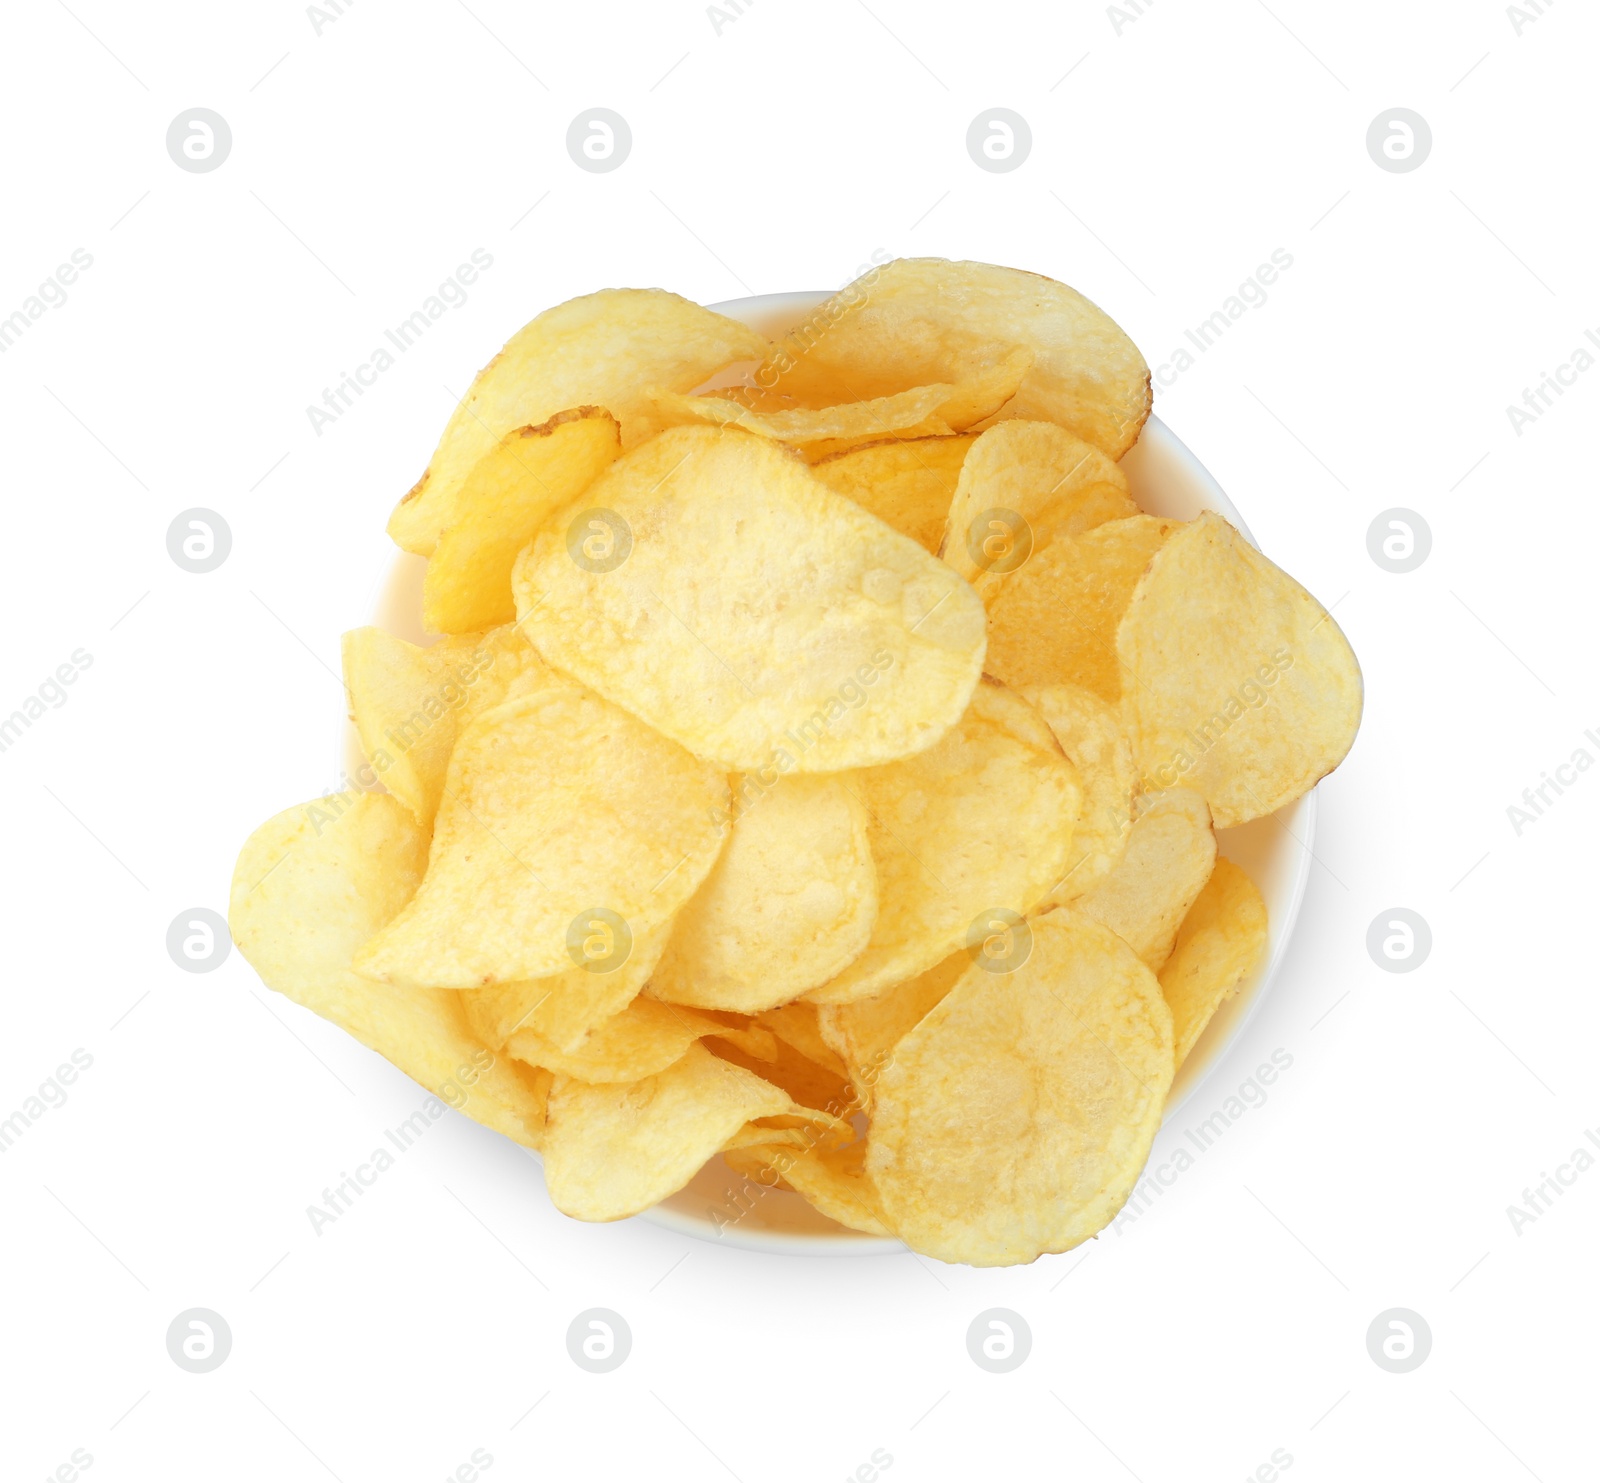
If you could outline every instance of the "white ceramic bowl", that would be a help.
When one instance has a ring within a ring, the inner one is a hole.
[[[1274,979],[1287,949],[1308,880],[1315,819],[1315,791],[1278,813],[1217,834],[1220,851],[1245,869],[1262,892],[1269,917],[1269,948],[1263,965],[1218,1011],[1177,1074],[1165,1112],[1170,1120],[1240,1039]],[[905,1250],[900,1241],[866,1236],[840,1227],[791,1192],[765,1190],[732,1172],[720,1157],[708,1164],[683,1190],[639,1218],[691,1236],[750,1249],[808,1255],[862,1255]],[[1137,504],[1148,513],[1190,520],[1206,509],[1221,514],[1255,544],[1241,516],[1205,468],[1157,417],[1150,417],[1136,446],[1121,461]],[[429,642],[420,625],[423,559],[402,553],[395,560],[382,587],[373,623],[411,642]],[[750,297],[709,306],[774,337],[792,327],[829,294],[808,292]],[[353,727],[346,727],[345,762],[352,775],[362,756]]]

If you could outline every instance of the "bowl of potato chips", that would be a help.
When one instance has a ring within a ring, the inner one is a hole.
[[[705,308],[660,290],[606,290],[541,313],[480,373],[388,527],[401,551],[374,625],[345,635],[354,787],[279,813],[246,842],[235,871],[230,918],[236,942],[267,985],[339,1024],[450,1105],[539,1153],[552,1203],[578,1220],[649,1218],[687,1232],[764,1249],[848,1254],[908,1247],[946,1261],[1003,1266],[1066,1250],[1105,1228],[1137,1183],[1159,1124],[1237,1035],[1286,946],[1309,866],[1314,786],[1351,747],[1362,710],[1359,666],[1328,611],[1258,552],[1220,489],[1149,411],[1149,370],[1115,322],[1064,284],[1012,269],[926,258],[876,266],[837,294],[772,296]]]

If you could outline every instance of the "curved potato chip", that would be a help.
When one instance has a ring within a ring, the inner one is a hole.
[[[1018,689],[1066,683],[1080,686],[1113,703],[1121,699],[1123,683],[1117,648],[1118,626],[1154,554],[1181,523],[1141,514],[1095,526],[1078,537],[1056,540],[999,586],[990,608],[986,672]]]
[[[1134,444],[1150,410],[1150,371],[1137,347],[1109,316],[1077,292],[1044,276],[986,264],[935,259],[901,259],[871,270],[813,311],[799,329],[779,338],[752,380],[807,401],[863,399],[934,381],[959,381],[1020,348],[1032,354],[1032,363],[1004,415],[1059,423],[1116,460]]]
[[[727,1149],[723,1154],[735,1171],[748,1174],[767,1187],[783,1187],[800,1194],[823,1214],[849,1229],[877,1236],[893,1235],[877,1210],[877,1196],[865,1171],[866,1144],[857,1142],[840,1149],[767,1143],[742,1146],[732,1157]]]
[[[513,580],[524,630],[546,658],[703,758],[744,773],[837,771],[898,757],[930,746],[962,715],[982,667],[983,610],[971,588],[925,552],[816,480],[802,462],[765,438],[697,427],[674,429],[617,462],[582,498],[594,508],[541,530],[519,560]],[[599,561],[579,541],[587,521],[614,542]]]
[[[594,968],[628,952],[632,942],[672,918],[705,877],[721,848],[716,819],[729,804],[726,778],[617,708],[560,677],[551,676],[535,689],[481,715],[463,730],[450,761],[426,875],[412,900],[355,958],[356,971],[385,982],[463,988],[541,978],[573,968]]]
[[[1347,640],[1327,610],[1301,586],[1255,550],[1222,518],[1209,512],[1173,534],[1155,557],[1123,615],[1115,646],[1128,681],[1126,714],[1137,761],[1150,788],[1180,783],[1205,794],[1218,827],[1231,827],[1271,813],[1302,796],[1342,761],[1353,743],[1361,717],[1363,696],[1361,671]]]
[[[879,912],[868,947],[846,970],[807,996],[816,1003],[844,1003],[869,996],[932,968],[970,938],[980,916],[998,911],[1026,917],[1060,879],[1065,869],[1080,796],[1075,774],[1036,711],[1002,687],[986,681],[974,694],[967,716],[937,745],[922,754],[855,775],[871,817],[870,837],[879,883]]]
[[[388,534],[404,550],[431,555],[441,533],[453,522],[456,495],[477,462],[514,428],[540,424],[561,410],[588,405],[604,406],[621,423],[624,446],[633,447],[663,426],[649,403],[648,387],[688,393],[730,363],[764,356],[769,346],[764,337],[745,326],[664,290],[615,289],[572,299],[539,315],[514,336],[476,378],[452,414],[426,472],[390,515]]]
[[[817,1064],[842,1077],[848,1073],[842,1058],[821,1033],[818,1006],[801,1000],[762,1012],[755,1022],[770,1030],[781,1040]]]
[[[915,1249],[945,1261],[987,1266],[1031,1261],[1043,1253],[1066,1251],[1101,1230],[1120,1209],[1138,1178],[1156,1133],[1174,1069],[1171,1015],[1155,978],[1120,939],[1068,908],[1032,920],[1032,948],[1024,964],[1003,976],[974,963],[937,1006],[901,1040],[877,1087],[865,1162],[887,1224]]]
[[[234,942],[269,987],[336,1024],[389,1061],[443,1101],[522,1144],[537,1148],[542,1141],[547,1080],[495,1055],[468,1032],[456,995],[436,987],[392,988],[356,976],[349,967],[353,952],[402,908],[421,880],[428,837],[397,798],[372,792],[326,798],[283,811],[259,827],[242,848],[231,885],[229,921]]]
[[[426,648],[412,645],[373,626],[350,631],[342,637],[342,661],[350,713],[369,763],[387,789],[406,804],[425,828],[437,810],[449,758],[461,726],[474,716],[501,702],[524,672],[546,673],[543,661],[514,625],[484,633],[448,638]]]
[[[1091,692],[1069,684],[1025,689],[1018,693],[1040,712],[1078,775],[1083,796],[1066,871],[1048,899],[1048,905],[1063,905],[1093,890],[1109,875],[1122,857],[1133,824],[1134,798],[1138,781],[1130,743],[1122,728],[1119,710]]]
[[[707,1049],[722,1059],[751,1072],[779,1087],[799,1106],[835,1121],[842,1121],[857,1109],[855,1095],[848,1081],[832,1064],[825,1065],[815,1062],[787,1041],[779,1038],[776,1045],[776,1057],[770,1061],[723,1038],[708,1044]]]
[[[1103,923],[1125,941],[1153,972],[1159,973],[1171,953],[1181,922],[1214,870],[1217,848],[1209,809],[1201,795],[1184,787],[1141,797],[1136,804],[1140,812],[1129,833],[1122,859],[1096,889],[1078,899],[1075,905],[1082,914]]]
[[[575,966],[545,978],[502,983],[459,991],[472,1032],[492,1048],[502,1048],[515,1032],[525,1028],[562,1051],[573,1051],[594,1028],[624,1011],[637,997],[659,961],[672,928],[669,920],[634,937],[624,961],[613,968],[600,967],[597,971]],[[592,930],[604,933],[610,924],[598,920]]]
[[[1234,993],[1265,956],[1268,937],[1267,909],[1258,889],[1245,872],[1225,857],[1218,858],[1212,875],[1183,918],[1172,953],[1158,975],[1162,989],[1173,1015],[1176,1063],[1180,1067],[1219,1006]]]
[[[625,1010],[594,1027],[576,1047],[566,1051],[527,1028],[517,1030],[508,1038],[507,1053],[526,1063],[590,1084],[638,1081],[659,1072],[678,1061],[697,1040],[726,1033],[727,1028],[696,1012],[637,997]]]
[[[1079,535],[1108,521],[1129,518],[1140,513],[1128,492],[1128,481],[1118,465],[1095,447],[1052,423],[1014,420],[999,422],[981,433],[965,459],[948,514],[948,532],[941,555],[990,605],[1007,577],[1058,539]]]
[[[735,782],[735,815],[725,848],[697,894],[680,913],[651,987],[655,997],[679,1004],[752,1013],[780,1004],[830,979],[855,959],[867,944],[877,912],[876,872],[870,849],[866,809],[847,782],[836,775],[793,775],[775,778],[765,789],[755,775]]]
[[[920,975],[874,995],[848,1003],[817,1005],[819,1034],[840,1058],[864,1106],[871,1107],[873,1089],[899,1041],[940,1001],[974,960],[963,948]]]
[[[790,1111],[790,1097],[760,1077],[717,1058],[700,1045],[692,1045],[678,1062],[660,1073],[633,1083],[592,1085],[559,1076],[552,1083],[542,1157],[550,1200],[565,1214],[585,1221],[610,1221],[636,1214],[674,1193],[751,1120]]]
[[[876,441],[812,462],[813,474],[837,493],[851,499],[935,556],[940,549],[964,457],[977,435],[955,435]]]
[[[821,406],[751,387],[749,395],[740,395],[741,388],[698,398],[659,392],[655,398],[659,409],[680,421],[696,420],[740,428],[791,444],[804,445],[870,438],[903,437],[958,431],[994,414],[1013,397],[1032,363],[1031,353],[1016,347],[991,364],[981,366],[956,384],[940,381],[866,399],[846,398]]]
[[[734,427],[770,439],[797,445],[837,439],[878,438],[899,434],[911,436],[926,432],[942,406],[955,397],[957,389],[945,383],[910,388],[894,395],[815,408],[799,406],[784,410],[759,411],[721,395],[689,396],[658,392],[654,400],[658,411],[677,425],[704,423],[720,427]]]
[[[450,521],[429,559],[423,587],[423,622],[431,632],[456,634],[514,622],[516,615],[510,575],[517,556],[543,521],[582,493],[621,452],[620,429],[609,411],[591,406],[560,412],[539,426],[525,426],[509,433],[471,468],[457,493]]]

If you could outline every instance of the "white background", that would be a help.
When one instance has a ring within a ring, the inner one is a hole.
[[[1,760],[7,1032],[0,1036],[0,1117],[81,1046],[94,1065],[4,1153],[0,1473],[35,1480],[86,1448],[95,1479],[438,1480],[484,1448],[496,1477],[841,1480],[882,1448],[891,1479],[1243,1480],[1280,1448],[1301,1480],[1592,1478],[1597,1169],[1517,1233],[1506,1209],[1600,1124],[1592,921],[1600,774],[1581,778],[1518,837],[1505,810],[1600,727],[1592,653],[1596,369],[1518,437],[1504,410],[1596,328],[1594,12],[1569,2],[1518,29],[1498,2],[1161,1],[1119,27],[1099,4],[756,3],[720,31],[699,4],[355,3],[319,33],[300,5],[21,0],[6,7],[0,319],[80,247],[94,264],[0,359],[4,494],[2,714],[82,647],[94,663]],[[948,1268],[910,1256],[788,1260],[696,1242],[637,1221],[589,1228],[555,1214],[523,1153],[452,1114],[337,1224],[313,1235],[305,1208],[422,1101],[419,1089],[335,1030],[263,989],[237,952],[209,976],[182,973],[165,953],[167,923],[197,904],[222,910],[236,848],[267,814],[339,784],[338,634],[366,620],[390,551],[381,528],[475,369],[536,310],[605,285],[663,285],[700,300],[843,283],[875,251],[989,259],[1062,277],[1114,313],[1158,366],[1277,247],[1294,266],[1156,405],[1230,492],[1266,551],[1334,608],[1365,666],[1368,712],[1352,757],[1323,787],[1317,867],[1289,964],[1247,1038],[1157,1145],[1158,1160],[1277,1048],[1294,1066],[1144,1218],[1076,1252],[1006,1272]],[[468,298],[320,438],[305,411],[478,247],[495,259]],[[583,174],[564,150],[569,120],[599,104],[628,118],[634,152],[614,174]],[[635,1348],[615,1373],[587,1375],[565,1353],[570,1318],[597,1305],[625,1315]],[[196,577],[167,557],[167,524],[191,505],[222,512],[235,542],[221,570]],[[214,174],[184,174],[165,153],[168,122],[198,105],[229,120],[233,154]],[[1014,173],[984,174],[964,150],[968,122],[997,105],[1031,122],[1033,155]],[[1412,174],[1380,171],[1364,145],[1374,115],[1403,104],[1432,124],[1432,157]],[[167,1324],[195,1305],[226,1316],[234,1349],[215,1373],[191,1376],[167,1358]],[[1025,1315],[1033,1354],[1012,1374],[985,1374],[966,1355],[967,1324],[994,1305]],[[1385,974],[1366,953],[1368,923],[1394,905],[1422,913],[1435,945],[1416,972]],[[1435,544],[1420,570],[1393,576],[1368,557],[1367,526],[1391,505],[1422,513]],[[1396,1305],[1426,1317],[1434,1348],[1420,1369],[1394,1376],[1368,1358],[1368,1323]]]

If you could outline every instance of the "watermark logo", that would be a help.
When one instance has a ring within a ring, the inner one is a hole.
[[[620,114],[608,108],[590,108],[576,115],[569,125],[566,136],[567,152],[575,164],[586,172],[595,174],[608,173],[622,167],[631,153],[632,139],[630,126]]]
[[[573,1319],[566,1332],[566,1343],[569,1356],[578,1367],[594,1374],[608,1373],[620,1367],[628,1359],[632,1345],[631,1329],[625,1320],[612,1310],[597,1308],[583,1311]]]
[[[222,1316],[210,1309],[194,1308],[176,1315],[166,1333],[167,1350],[174,1363],[190,1373],[199,1374],[214,1371],[226,1361],[231,1351],[232,1341],[231,1329]]]
[[[166,533],[166,545],[172,560],[183,570],[196,574],[204,574],[215,570],[225,562],[231,550],[231,530],[224,518],[215,511],[199,507],[180,512],[171,522]]]
[[[212,109],[192,108],[178,114],[169,125],[166,136],[166,146],[169,156],[180,169],[190,173],[208,173],[220,167],[230,155],[232,146],[231,128],[225,119]]]
[[[566,542],[569,557],[580,569],[597,574],[605,574],[615,570],[623,564],[631,553],[633,542],[631,528],[623,517],[610,509],[596,508],[583,511],[575,517],[568,527]]]
[[[1008,974],[1022,968],[1030,956],[1033,940],[1029,925],[1017,912],[1002,907],[990,909],[974,919],[966,934],[966,951],[976,965],[989,973]]]
[[[1426,520],[1416,512],[1400,506],[1378,513],[1369,526],[1366,539],[1368,552],[1375,564],[1386,571],[1398,574],[1414,571],[1424,563],[1431,551],[1432,535]]]
[[[1397,974],[1410,972],[1422,966],[1431,952],[1432,938],[1430,926],[1420,914],[1408,908],[1395,907],[1382,912],[1374,918],[1367,931],[1367,950],[1373,962],[1384,971]]]
[[[1389,173],[1408,173],[1421,167],[1429,157],[1432,147],[1431,127],[1420,114],[1408,108],[1391,108],[1377,115],[1369,126],[1366,138],[1367,150],[1375,165]]]
[[[966,1343],[969,1355],[977,1366],[992,1373],[1007,1373],[1020,1367],[1028,1359],[1032,1345],[1031,1329],[1025,1319],[1013,1310],[994,1308],[980,1313],[972,1321],[967,1330]]]
[[[1394,1308],[1376,1315],[1367,1330],[1366,1341],[1368,1352],[1375,1364],[1391,1373],[1407,1373],[1420,1367],[1428,1358],[1432,1345],[1431,1329],[1425,1319],[1413,1310]]]
[[[966,541],[969,557],[980,571],[996,575],[1006,575],[1019,569],[1027,560],[1032,551],[1033,541],[1031,526],[1021,514],[1007,509],[994,508],[983,511],[972,520],[966,532]]]
[[[567,950],[575,965],[587,972],[596,974],[609,973],[624,965],[630,956],[633,939],[628,922],[616,912],[604,907],[595,907],[576,916],[570,924],[566,934]]]
[[[1031,127],[1021,115],[1008,108],[991,108],[977,114],[969,125],[966,136],[966,150],[976,166],[990,173],[1008,173],[1017,169],[1027,161],[1032,149]]]
[[[227,920],[214,910],[204,907],[195,907],[180,913],[170,924],[166,936],[167,951],[175,964],[189,973],[207,973],[219,967],[230,954],[231,940]]]

